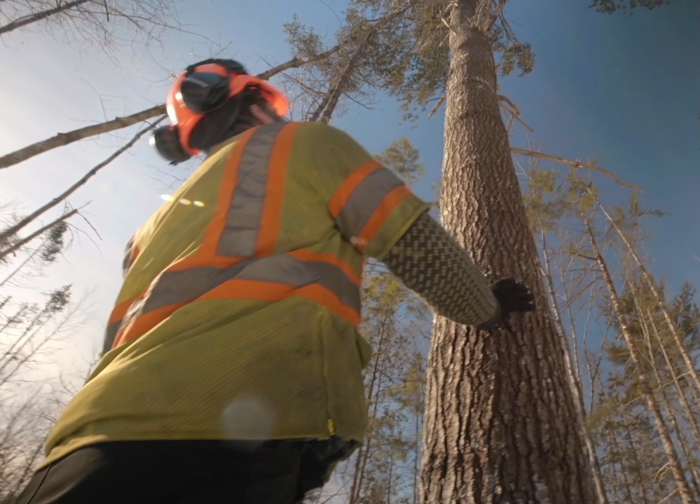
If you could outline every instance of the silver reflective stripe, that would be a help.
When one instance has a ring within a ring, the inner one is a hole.
[[[341,231],[346,238],[358,237],[369,220],[388,194],[395,189],[405,184],[387,168],[382,167],[369,174],[360,182],[346,202],[336,218],[336,222]]]
[[[127,244],[124,254],[123,265],[123,275],[125,279],[133,263],[132,259],[134,250],[134,237],[132,237]]]
[[[193,268],[185,270],[164,272],[155,282],[144,304],[141,314],[146,313],[171,305],[192,301],[205,294],[215,287],[235,277],[250,261],[246,261],[227,268],[219,268],[212,266]]]
[[[238,168],[238,174],[236,186],[233,194],[232,203],[228,211],[227,222],[219,242],[217,251],[218,255],[238,257],[252,257],[255,253],[265,200],[270,160],[277,137],[287,123],[280,122],[267,125],[262,127],[253,133],[243,150]]]
[[[319,284],[336,294],[342,303],[359,311],[360,305],[359,288],[346,274],[343,270],[332,264],[324,262],[309,262],[301,261],[289,255],[279,255],[254,261],[237,275],[238,279],[252,280],[281,283],[298,287],[313,284]]]
[[[286,254],[245,261],[227,268],[219,268],[210,266],[163,273],[152,286],[146,299],[139,308],[137,317],[167,306],[193,301],[226,282],[235,279],[279,283],[299,288],[307,285],[318,284],[335,293],[344,305],[360,311],[360,295],[359,288],[346,274],[341,268],[326,262],[304,262]],[[124,320],[133,318],[131,310]]]
[[[115,339],[121,326],[121,320],[108,325],[108,326],[105,332],[102,355],[105,354],[111,350]]]

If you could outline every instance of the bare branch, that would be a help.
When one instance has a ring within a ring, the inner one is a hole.
[[[596,171],[605,175],[621,186],[633,189],[642,192],[640,188],[633,184],[625,182],[608,170],[600,166],[587,164],[577,161],[570,160],[565,158],[536,151],[523,149],[515,147],[511,147],[511,151],[516,154],[520,154],[561,163],[568,165],[574,168]]]
[[[35,143],[23,148],[0,157],[0,169],[4,169],[24,161],[30,158],[61,146],[65,146],[83,139],[125,128],[146,120],[166,113],[165,103],[124,117],[120,117],[101,123],[73,130],[67,133],[60,133],[50,138]],[[262,73],[258,74],[257,77],[266,80],[289,69],[296,68],[319,61],[336,53],[348,42],[344,42],[318,55],[309,57],[295,57]]]
[[[507,96],[498,94],[498,96],[501,107],[507,110],[511,114],[513,118],[519,122],[527,129],[531,132],[534,132],[534,129],[530,126],[523,120],[519,109]],[[503,105],[505,101],[507,105]]]
[[[0,157],[0,169],[4,169],[24,161],[30,158],[50,150],[73,143],[79,140],[132,126],[146,120],[159,115],[166,114],[165,105],[159,105],[124,117],[118,117],[114,119],[97,124],[73,130],[67,133],[60,133],[50,138],[40,141],[18,150]]]
[[[0,35],[4,34],[28,25],[48,18],[54,15],[68,10],[90,1],[91,0],[75,0],[64,4],[58,2],[56,7],[44,10],[28,15],[23,16],[0,27]]]
[[[442,95],[438,100],[434,107],[431,110],[427,118],[428,120],[432,118],[446,100],[446,95]]]
[[[0,260],[15,252],[25,245],[52,228],[61,222],[65,221],[74,215],[78,213],[80,209],[74,209],[57,218],[50,223],[37,230],[26,237],[19,240],[4,250],[0,250]]]
[[[15,234],[39,216],[63,201],[83,185],[100,170],[109,164],[122,154],[132,147],[141,137],[155,128],[166,117],[162,117],[149,126],[138,132],[132,139],[102,162],[98,164],[89,171],[79,180],[61,194],[19,221],[19,222],[0,233],[0,244]]]

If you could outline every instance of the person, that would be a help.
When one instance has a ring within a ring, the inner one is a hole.
[[[175,164],[204,152],[205,161],[129,241],[124,261],[124,282],[106,330],[103,356],[87,382],[66,407],[46,441],[46,456],[16,504],[207,503],[291,504],[300,502],[309,490],[324,486],[337,463],[350,457],[362,441],[369,421],[361,371],[372,355],[368,344],[359,334],[363,261],[369,257],[383,262],[392,273],[442,315],[460,323],[488,329],[512,313],[534,310],[534,297],[527,287],[511,278],[489,284],[466,252],[429,214],[430,207],[347,134],[322,122],[307,123],[284,121],[289,105],[283,94],[268,83],[250,75],[234,60],[209,59],[190,66],[178,78],[168,96],[167,108],[172,124],[155,130],[153,142],[159,153]]]

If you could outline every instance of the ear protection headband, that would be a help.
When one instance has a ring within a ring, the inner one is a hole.
[[[151,142],[162,156],[173,164],[181,163],[211,146],[214,138],[220,138],[221,132],[231,126],[237,118],[239,109],[237,101],[230,98],[239,98],[254,89],[275,108],[279,115],[285,115],[288,110],[288,102],[282,93],[261,79],[249,75],[241,64],[233,60],[221,59],[208,59],[189,66],[179,77],[168,95],[166,106],[172,125],[161,127],[154,131]]]
[[[237,62],[232,60],[210,59],[187,67],[184,78],[180,84],[179,95],[175,97],[182,101],[187,108],[196,114],[205,114],[221,106],[232,95],[231,82],[233,77],[247,74],[243,66]],[[213,64],[225,69],[226,73],[217,72],[218,68],[210,68]]]

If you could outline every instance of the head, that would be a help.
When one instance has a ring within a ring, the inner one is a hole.
[[[202,152],[207,152],[217,144],[250,128],[284,120],[289,107],[286,97],[278,90],[265,81],[247,74],[243,66],[232,60],[210,59],[191,65],[178,77],[167,98],[167,111],[172,125],[159,128],[155,131],[151,142],[162,156],[174,165]]]

